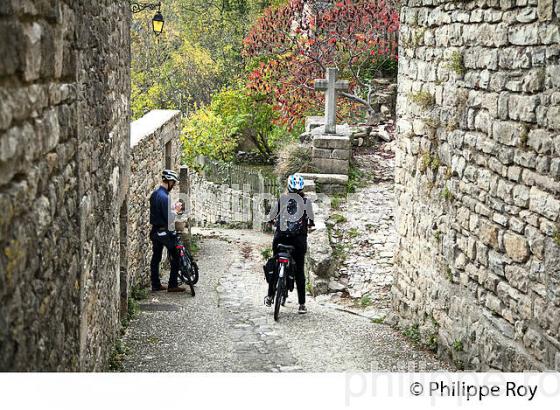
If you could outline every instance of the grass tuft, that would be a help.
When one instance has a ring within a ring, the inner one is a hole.
[[[426,91],[419,91],[414,93],[410,93],[408,96],[410,100],[419,106],[423,109],[426,110],[430,108],[435,104],[435,100],[434,96],[430,93]]]
[[[263,259],[264,260],[266,261],[272,257],[272,248],[270,247],[264,248],[266,249],[261,250],[261,255]]]
[[[450,60],[447,66],[450,69],[456,73],[457,75],[462,76],[464,75],[466,70],[464,66],[462,54],[458,51],[454,51],[451,56]]]

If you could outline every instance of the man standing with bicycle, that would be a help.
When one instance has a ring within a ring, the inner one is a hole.
[[[152,291],[156,291],[167,290],[169,292],[185,292],[184,288],[178,286],[178,281],[179,259],[175,247],[176,232],[169,230],[169,218],[171,213],[169,193],[179,180],[176,172],[165,169],[162,174],[162,184],[150,195],[150,223],[152,226],[150,233],[150,238],[153,245],[153,254],[151,260],[151,281]],[[159,268],[164,246],[169,254],[171,268],[168,286],[162,285],[160,281]],[[176,204],[176,208],[182,206]]]
[[[308,230],[314,226],[312,206],[311,202],[307,200],[303,192],[304,186],[304,180],[302,176],[295,174],[288,177],[288,193],[281,196],[271,214],[273,218],[270,222],[276,221],[276,228],[272,246],[274,255],[278,254],[278,245],[281,244],[295,247],[292,255],[295,263],[295,280],[297,288],[299,308],[298,313],[303,314],[307,313],[307,309],[305,305],[305,286],[306,284],[304,266],[305,256],[307,249],[307,240]],[[271,306],[274,294],[274,283],[271,281],[265,301],[266,306]]]

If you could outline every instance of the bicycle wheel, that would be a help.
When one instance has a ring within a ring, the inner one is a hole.
[[[193,285],[197,284],[197,283],[199,279],[199,271],[196,262],[192,261],[192,281]]]
[[[192,264],[189,263],[186,256],[182,256],[180,259],[180,264],[179,277],[182,282],[188,284],[191,292],[191,296],[195,297],[195,291],[194,287],[192,271],[193,271]]]
[[[282,274],[280,274],[278,279],[275,298],[274,313],[274,321],[278,321],[279,314],[280,308],[285,291],[284,292],[285,286],[285,276],[284,278]],[[282,272],[284,268],[282,265],[280,273],[282,273]]]

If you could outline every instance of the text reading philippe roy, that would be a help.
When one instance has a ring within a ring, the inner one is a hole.
[[[476,385],[463,382],[453,382],[433,381],[429,383],[427,390],[430,396],[435,397],[459,397],[468,400],[476,400],[481,401],[487,397],[513,397],[522,398],[529,401],[533,400],[537,392],[538,385],[518,384],[514,382],[507,382],[503,385]],[[419,390],[411,387],[411,391],[414,395],[418,395]]]

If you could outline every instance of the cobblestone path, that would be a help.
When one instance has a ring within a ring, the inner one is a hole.
[[[432,353],[416,348],[401,335],[387,325],[373,323],[365,318],[322,305],[308,295],[309,314],[297,315],[296,293],[291,294],[278,322],[274,322],[271,309],[262,304],[267,289],[262,272],[261,250],[270,245],[271,239],[269,235],[247,230],[200,230],[204,236],[197,259],[200,267],[201,275],[196,297],[160,292],[152,293],[148,299],[141,302],[141,313],[130,323],[123,340],[128,351],[123,366],[125,371],[247,372],[332,371],[407,370],[427,371],[439,369],[450,369],[448,365],[437,360]]]

